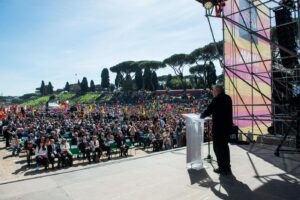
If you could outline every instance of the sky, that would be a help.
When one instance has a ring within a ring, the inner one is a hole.
[[[177,53],[188,53],[213,41],[202,5],[193,0],[63,0],[0,0],[0,69],[1,73],[0,84],[0,95],[11,95],[15,96],[34,92],[36,88],[40,86],[43,79],[46,83],[51,82],[55,89],[63,88],[66,82],[74,83],[86,76],[89,82],[92,78],[96,84],[100,84],[101,78],[101,72],[103,68],[109,68],[123,61],[131,60],[135,61],[142,60],[157,60],[161,61],[170,56]],[[212,22],[217,41],[222,39],[221,20],[213,20]],[[173,73],[169,67],[158,71],[158,76]],[[110,79],[113,84],[116,75],[110,72]],[[218,68],[217,73],[222,72]]]

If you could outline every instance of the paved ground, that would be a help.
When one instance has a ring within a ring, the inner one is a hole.
[[[214,173],[211,165],[206,163],[207,167],[205,170],[197,171],[187,171],[185,163],[186,157],[186,150],[184,149],[157,154],[153,154],[142,158],[133,158],[95,165],[77,168],[72,168],[59,171],[60,175],[52,173],[35,176],[28,180],[19,181],[8,183],[0,183],[0,199],[21,199],[40,200],[57,199],[61,200],[70,199],[87,199],[91,200],[96,199],[129,199],[133,200],[138,199],[160,200],[177,199],[189,199],[193,200],[198,199],[262,199],[266,200],[287,199],[295,200],[300,199],[300,182],[299,175],[300,169],[299,154],[295,154],[278,158],[274,158],[273,152],[275,147],[257,144],[253,146],[231,146],[232,167],[234,176],[226,177],[220,177]],[[280,162],[275,167],[270,160],[274,162]]]
[[[14,179],[18,179],[27,178],[40,174],[41,175],[46,174],[44,169],[41,166],[39,170],[36,170],[36,166],[33,158],[33,163],[31,167],[27,167],[25,151],[21,152],[19,156],[12,156],[12,151],[8,149],[5,148],[5,143],[1,137],[0,140],[0,182],[2,181],[6,181]],[[152,148],[148,148],[145,150],[140,149],[142,148],[137,148],[136,151],[130,149],[130,153],[129,157],[138,157],[147,155],[152,152]],[[80,169],[89,165],[87,160],[78,159],[74,159],[74,165],[73,169]],[[104,163],[108,162],[112,161],[108,161],[106,156],[102,156],[100,161]],[[125,157],[121,158],[117,156],[113,156],[111,160],[122,159],[126,159]],[[49,172],[56,171],[56,172],[60,172],[62,170],[58,169],[60,170],[55,169],[55,170],[50,169]]]

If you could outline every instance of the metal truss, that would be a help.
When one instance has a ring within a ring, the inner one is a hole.
[[[247,114],[234,118],[237,120],[248,120],[252,121],[252,133],[257,134],[266,134],[260,128],[259,124],[264,124],[267,129],[270,125],[264,123],[271,120],[277,134],[284,134],[294,122],[297,115],[296,108],[294,108],[290,99],[293,94],[293,89],[300,87],[300,65],[296,65],[291,68],[286,68],[282,63],[283,57],[280,57],[279,50],[284,51],[289,55],[283,58],[295,58],[300,59],[300,1],[289,1],[293,4],[288,5],[279,0],[247,0],[250,5],[246,8],[241,8],[236,0],[232,0],[233,5],[238,11],[225,15],[223,11],[222,14],[215,14],[213,9],[206,10],[206,15],[212,36],[215,43],[216,41],[211,24],[210,18],[220,18],[223,23],[223,29],[229,33],[232,42],[237,50],[239,56],[241,57],[242,63],[231,65],[226,65],[223,59],[219,59],[220,65],[223,69],[237,96],[241,104],[232,105],[234,110],[240,107],[244,107]],[[297,36],[297,47],[296,52],[281,45],[276,41],[271,38],[266,37],[264,33],[267,31],[273,31],[280,27],[291,25],[292,24],[297,25],[298,29]],[[232,25],[241,29],[248,33],[251,39],[251,54],[255,51],[259,56],[255,60],[251,57],[251,61],[245,59],[241,49],[239,47],[233,33],[229,30]],[[237,84],[232,77],[229,76],[229,73],[241,80],[245,84],[251,88],[252,101],[253,103],[253,94],[259,94],[264,103],[254,103],[252,104],[246,103],[243,96],[239,90]],[[252,22],[250,17],[250,22],[245,19],[242,13],[246,11],[252,12],[254,10],[261,24],[259,12],[269,18],[270,22],[270,26],[258,30],[254,30],[251,26]],[[294,21],[276,26],[274,11],[281,8],[286,8],[290,10]],[[255,37],[271,45],[272,54],[270,59],[264,59],[260,49],[255,41]],[[272,97],[261,88],[258,81],[268,84],[265,80],[266,78],[271,80],[272,93]],[[258,106],[268,107],[268,114],[260,115],[254,115],[253,108]],[[253,69],[253,65],[258,63],[264,66],[264,71],[257,72]],[[251,77],[251,80],[244,80],[239,74],[246,74]],[[232,18],[233,15],[239,15],[239,21]],[[291,132],[297,133],[296,127],[291,127]],[[266,6],[268,13],[261,9],[261,6]],[[258,127],[259,133],[254,133],[254,127]],[[268,68],[267,62],[271,62],[272,68]],[[239,65],[246,66],[240,70]],[[277,100],[273,99],[276,95]],[[216,45],[216,50],[218,50]]]

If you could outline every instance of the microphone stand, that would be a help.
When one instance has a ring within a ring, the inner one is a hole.
[[[203,159],[205,160],[209,163],[212,163],[213,160],[214,162],[213,158],[210,153],[210,139],[209,135],[210,129],[210,123],[207,119],[206,123],[207,121],[207,132],[208,138],[207,136],[208,140],[208,154],[206,158]]]

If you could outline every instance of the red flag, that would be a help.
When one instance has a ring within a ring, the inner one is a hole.
[[[0,112],[0,119],[5,119],[6,115],[4,113]]]

